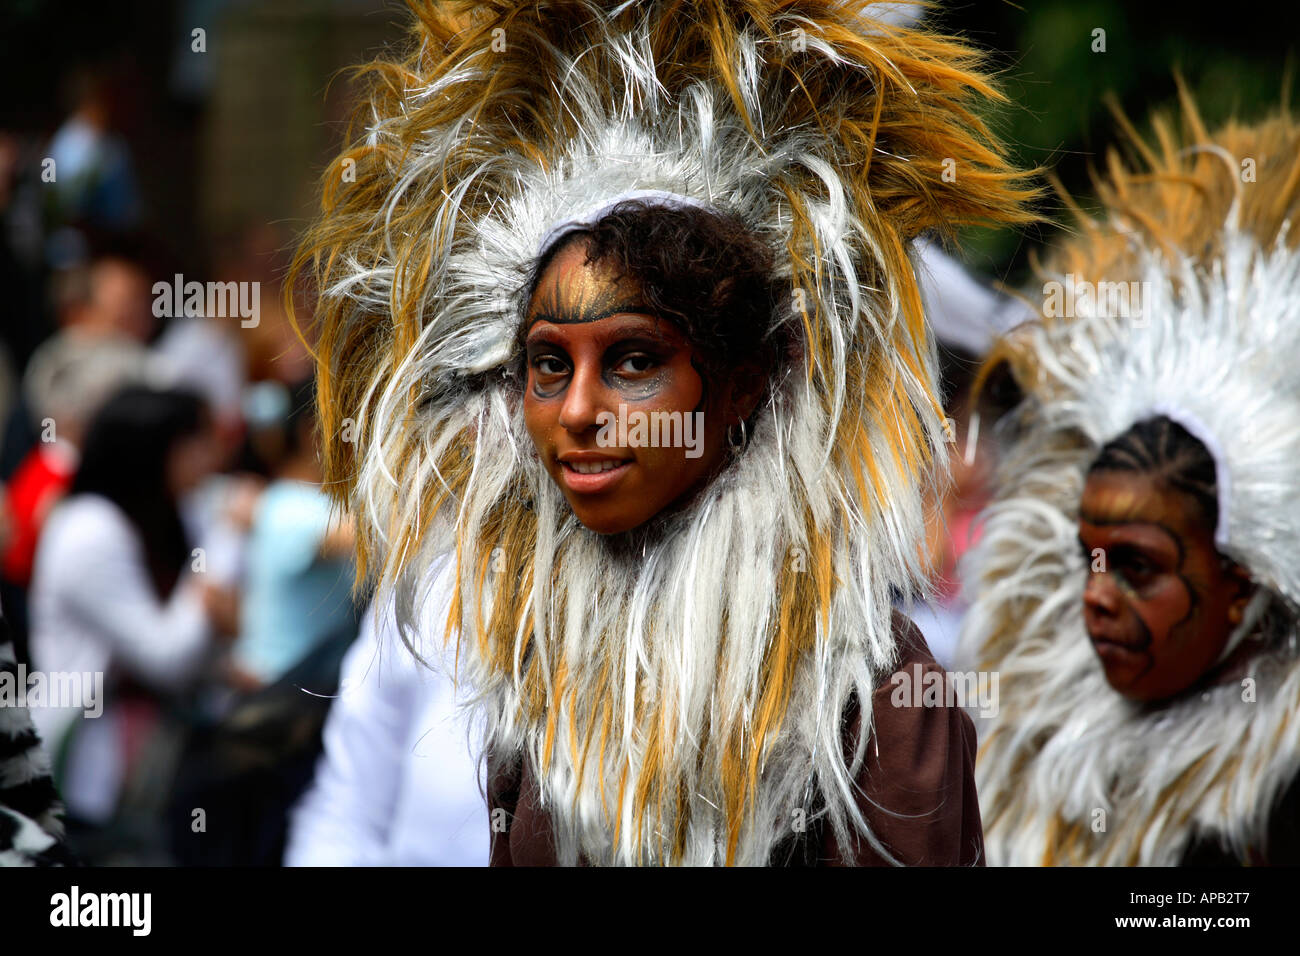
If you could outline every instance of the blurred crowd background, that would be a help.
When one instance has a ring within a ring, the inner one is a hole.
[[[364,594],[353,596],[351,524],[332,510],[319,484],[310,349],[295,333],[282,306],[282,279],[297,231],[311,211],[318,172],[341,140],[350,83],[338,72],[399,37],[396,10],[378,3],[193,2],[169,3],[7,3],[0,14],[3,73],[13,92],[0,108],[0,278],[6,290],[0,343],[0,601],[19,661],[44,672],[105,673],[104,716],[85,721],[76,710],[33,709],[68,810],[70,847],[87,863],[279,863],[287,810],[310,780],[341,659],[357,635]],[[259,294],[255,318],[155,307],[154,283],[233,282]],[[194,809],[221,822],[211,840]]]
[[[39,718],[69,813],[71,847],[86,863],[280,863],[292,808],[310,784],[343,657],[357,637],[367,596],[353,591],[350,521],[332,512],[319,483],[309,345],[297,337],[282,306],[284,273],[296,235],[312,214],[320,173],[342,140],[352,85],[346,70],[401,38],[399,5],[383,0],[185,0],[120,4],[7,0],[0,19],[0,283],[0,603],[20,660],[33,669],[107,673],[105,715],[96,721],[54,711]],[[1105,0],[980,1],[947,10],[939,21],[991,50],[1011,98],[999,122],[1027,165],[1049,165],[1086,205],[1089,166],[1115,138],[1107,95],[1140,125],[1150,108],[1172,102],[1179,68],[1209,119],[1256,116],[1278,103],[1290,82],[1276,36],[1279,19],[1259,7],[1173,23],[1160,6]],[[936,509],[934,559],[939,601],[915,611],[941,662],[949,653],[961,607],[954,570],[987,494],[992,451],[989,435],[970,432],[969,380],[992,336],[1024,313],[995,287],[1023,285],[1045,232],[968,234],[961,250],[927,250],[928,294],[940,336],[958,482]],[[257,323],[195,309],[159,316],[153,287],[183,281],[258,283]],[[220,835],[204,840],[195,809],[224,820]],[[1098,28],[1105,30],[1105,52],[1094,50]]]

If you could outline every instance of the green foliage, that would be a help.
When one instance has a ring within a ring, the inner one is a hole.
[[[1284,89],[1293,86],[1288,70],[1295,32],[1284,26],[1295,13],[1290,4],[1219,5],[1201,10],[1195,5],[1140,4],[1115,0],[1026,0],[1021,4],[988,0],[940,13],[939,25],[966,35],[993,52],[1011,102],[998,124],[1022,163],[1054,169],[1068,190],[1086,207],[1092,190],[1089,170],[1098,168],[1108,147],[1118,142],[1118,130],[1105,98],[1111,95],[1140,131],[1147,132],[1151,110],[1176,106],[1176,73],[1181,73],[1211,127],[1233,116],[1248,120],[1266,115],[1283,101]],[[963,236],[970,265],[1015,284],[1028,278],[1030,250],[1051,239],[1055,230],[1047,228],[1022,234],[1009,230],[972,230]],[[1065,221],[1060,202],[1052,196],[1042,210],[1054,220]],[[1094,52],[1094,31],[1105,30],[1105,52]]]

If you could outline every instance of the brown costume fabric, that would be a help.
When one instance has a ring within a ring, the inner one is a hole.
[[[903,864],[930,866],[984,865],[983,836],[974,778],[976,735],[972,719],[957,707],[897,707],[890,704],[894,687],[886,678],[873,694],[874,734],[857,780],[858,806],[878,840]],[[497,809],[505,810],[506,831],[492,833],[491,866],[555,866],[556,860],[549,816],[539,805],[539,790],[525,761],[506,765],[488,756],[488,800],[491,819],[500,819]],[[812,823],[807,831],[773,853],[772,865],[858,866],[889,865],[865,840],[857,840],[855,846],[841,847],[831,830]],[[921,664],[923,674],[942,673],[915,625],[896,612],[892,623],[900,655],[895,669],[911,674],[913,665]],[[843,717],[845,750],[850,755],[860,732],[860,711],[854,700]]]

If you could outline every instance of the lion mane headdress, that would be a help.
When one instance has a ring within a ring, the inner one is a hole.
[[[560,863],[763,863],[815,786],[835,832],[872,838],[853,800],[853,777],[865,752],[843,753],[840,718],[852,694],[865,701],[894,656],[890,598],[922,586],[922,493],[944,436],[928,333],[907,243],[918,234],[975,222],[1022,223],[1031,191],[975,112],[997,95],[962,42],[865,18],[861,4],[804,0],[688,0],[612,3],[557,1],[415,4],[409,58],[372,64],[353,142],[327,174],[322,217],[302,246],[296,268],[314,271],[320,412],[328,488],[361,520],[360,569],[395,597],[399,622],[417,650],[419,605],[432,588],[451,592],[444,630],[458,638],[458,666],[477,692],[491,752],[528,760],[554,822]],[[743,451],[687,508],[651,528],[606,540],[581,526],[537,460],[522,418],[519,335],[527,286],[545,236],[620,197],[650,192],[736,214],[773,250],[791,294],[771,320],[798,343],[782,360]]]
[[[1100,215],[1078,214],[1080,228],[1049,258],[1040,319],[1013,332],[990,357],[986,371],[1005,362],[1025,397],[1006,422],[1011,432],[994,502],[984,514],[982,538],[962,571],[974,602],[963,626],[960,654],[968,663],[1000,673],[1001,710],[982,731],[977,776],[989,863],[1019,865],[1175,865],[1194,843],[1209,842],[1244,861],[1261,851],[1273,807],[1300,770],[1300,677],[1296,611],[1300,594],[1300,379],[1294,360],[1300,341],[1300,202],[1300,128],[1286,111],[1254,126],[1232,122],[1211,136],[1185,92],[1181,128],[1161,114],[1153,118],[1155,145],[1148,144],[1120,117],[1138,160],[1129,165],[1113,150],[1099,185]],[[1087,570],[1077,540],[1078,506],[1089,466],[1106,443],[1156,414],[1168,416],[1204,443],[1215,460],[1219,500],[1218,549],[1248,570],[1258,589],[1243,623],[1229,639],[1260,642],[1247,681],[1191,691],[1163,705],[1135,705],[1111,689],[1086,635],[1081,608]],[[1059,315],[1064,287],[1076,289],[1074,316]]]

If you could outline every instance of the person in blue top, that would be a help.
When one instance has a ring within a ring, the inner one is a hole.
[[[310,380],[295,388],[285,429],[285,453],[273,479],[254,507],[248,543],[245,592],[242,604],[240,636],[232,651],[235,685],[250,690],[276,681],[322,642],[355,622],[355,610],[351,596],[353,535],[351,521],[335,514],[321,486],[321,469],[315,439],[314,385]]]

